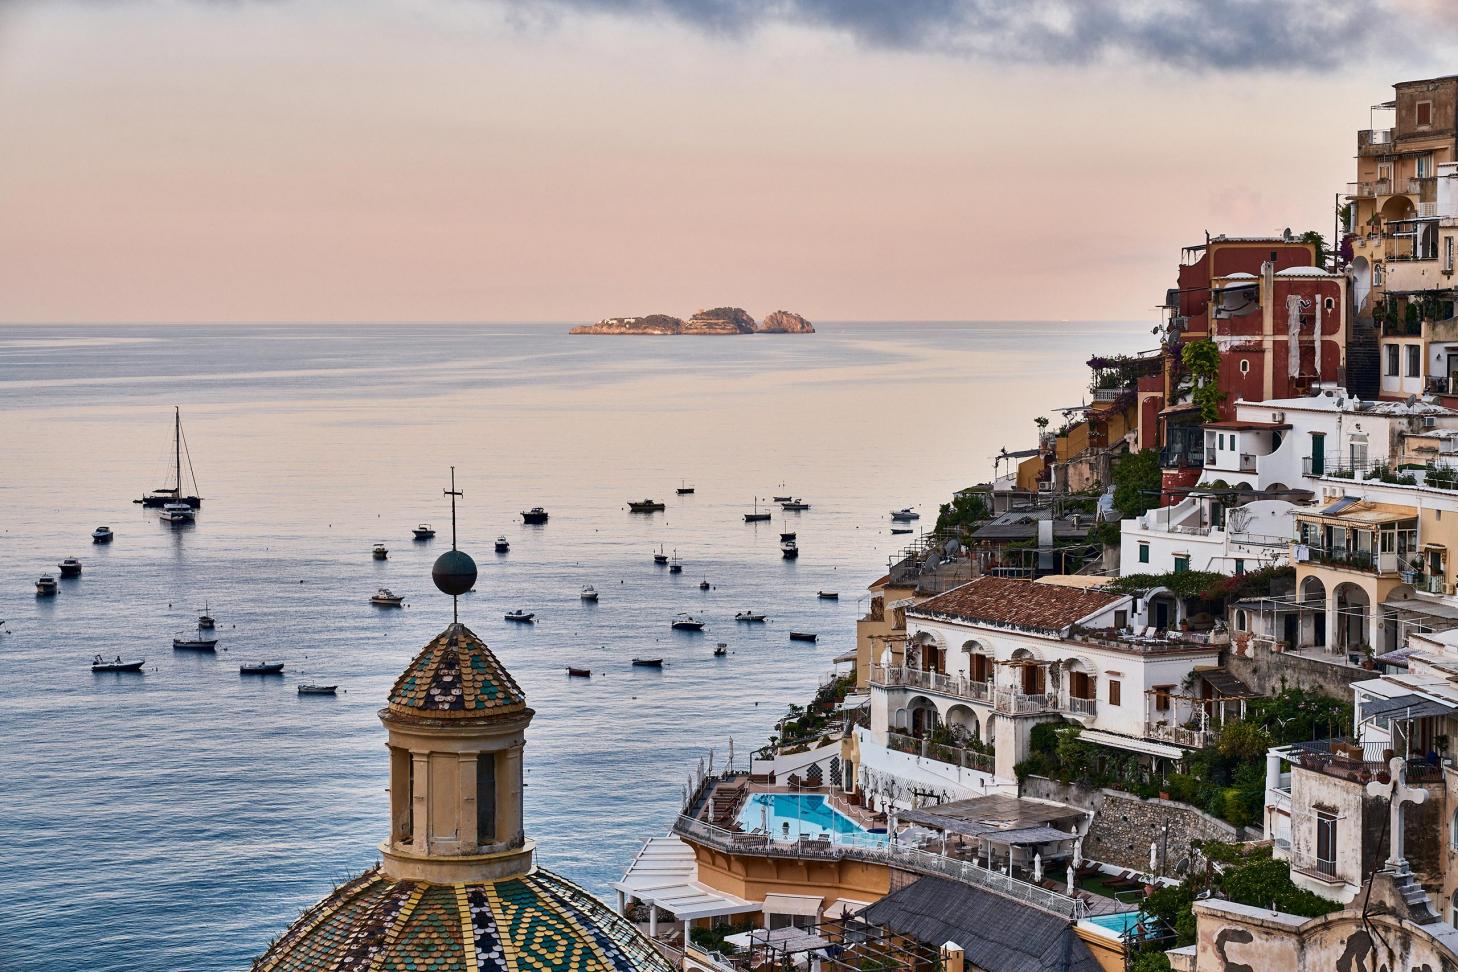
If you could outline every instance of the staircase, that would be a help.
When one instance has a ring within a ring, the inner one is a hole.
[[[1380,352],[1377,329],[1371,322],[1353,321],[1346,354],[1346,388],[1352,395],[1363,400],[1377,399],[1380,389]]]
[[[1409,916],[1412,921],[1420,925],[1431,923],[1439,920],[1438,915],[1433,911],[1430,898],[1410,871],[1405,870],[1393,876],[1393,884],[1409,911]]]

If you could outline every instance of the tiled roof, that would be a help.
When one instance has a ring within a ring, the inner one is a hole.
[[[399,677],[388,695],[388,711],[394,714],[424,716],[433,719],[465,719],[525,711],[525,695],[506,669],[480,638],[462,624],[453,623],[422,650]]]
[[[942,617],[1031,630],[1058,632],[1126,597],[1118,594],[1014,579],[984,576],[907,609],[908,616],[933,618]]]
[[[345,884],[306,912],[252,964],[254,972],[365,972],[369,970],[419,969],[447,972],[671,972],[671,967],[638,930],[585,890],[540,867],[529,874],[484,884],[438,885],[389,880],[374,869]]]

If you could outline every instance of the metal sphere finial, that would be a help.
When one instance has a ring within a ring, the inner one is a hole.
[[[477,566],[472,558],[463,551],[453,550],[443,553],[435,562],[432,569],[432,579],[439,590],[454,597],[467,593],[473,588],[478,576]]]

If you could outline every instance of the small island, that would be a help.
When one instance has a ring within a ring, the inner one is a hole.
[[[698,311],[686,320],[663,314],[654,314],[638,317],[607,318],[596,323],[572,328],[570,334],[650,335],[692,335],[791,334],[814,333],[814,326],[800,314],[781,310],[774,311],[758,322],[741,307],[718,307]]]

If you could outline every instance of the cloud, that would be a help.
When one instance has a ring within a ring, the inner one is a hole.
[[[713,35],[740,39],[766,28],[785,25],[835,31],[871,48],[935,52],[984,60],[1077,65],[1099,62],[1162,65],[1190,71],[1237,71],[1261,69],[1324,73],[1382,51],[1401,51],[1416,38],[1458,40],[1458,17],[1422,5],[1420,0],[1100,0],[508,0],[517,9],[576,11],[673,21]]]

